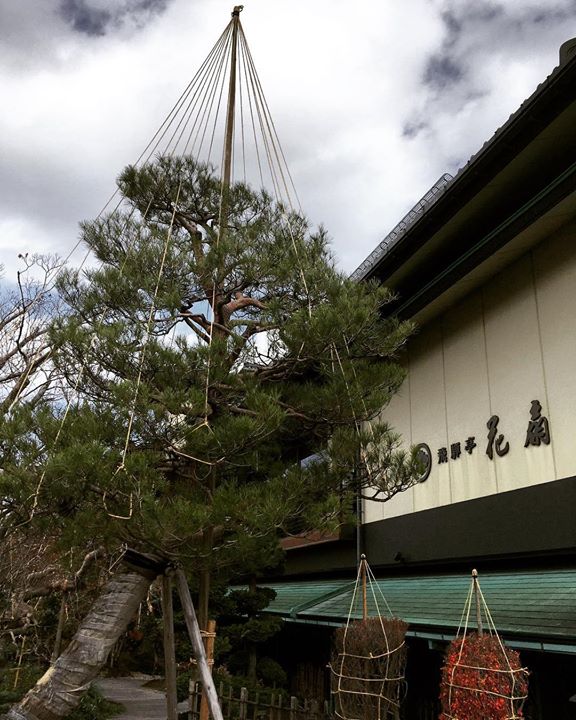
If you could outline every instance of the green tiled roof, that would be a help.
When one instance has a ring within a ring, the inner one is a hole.
[[[482,591],[498,631],[503,634],[570,641],[576,641],[576,569],[486,574],[480,577]],[[470,584],[470,578],[465,575],[438,575],[434,576],[398,577],[378,580],[368,591],[369,614],[376,614],[376,601],[382,615],[387,614],[384,596],[393,614],[409,623],[412,629],[423,628],[440,628],[454,632],[460,623]],[[330,623],[346,621],[352,601],[354,582],[328,581],[278,583],[269,585],[277,592],[277,596],[266,611],[296,619]],[[357,597],[352,617],[361,618],[360,597]],[[469,625],[475,627],[475,612],[471,610]]]
[[[339,594],[344,592],[348,589],[354,587],[354,583],[341,580],[326,580],[324,581],[307,581],[292,583],[282,583],[262,584],[261,586],[273,589],[277,594],[275,600],[268,606],[267,611],[277,614],[289,616],[294,616],[297,611],[317,603],[319,598],[330,596],[335,593]]]

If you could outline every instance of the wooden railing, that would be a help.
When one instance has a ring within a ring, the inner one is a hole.
[[[263,694],[256,691],[251,694],[246,688],[234,689],[230,686],[226,687],[220,682],[218,693],[223,715],[225,720],[331,720],[332,716],[328,701],[308,700],[300,700],[294,696],[288,697],[284,694],[267,692]],[[190,703],[189,720],[199,720],[200,714],[200,702],[202,691],[200,683],[196,683],[190,692]]]
[[[245,688],[235,689],[220,683],[217,689],[224,720],[335,720],[329,701],[303,700],[293,696],[289,698],[286,694],[255,691],[251,693]],[[438,701],[422,700],[415,705],[411,704],[411,709],[401,708],[400,717],[412,720],[436,720],[440,713]],[[202,693],[201,684],[196,682],[190,693],[190,709],[187,720],[200,720],[200,701]],[[181,713],[180,718],[186,717]]]

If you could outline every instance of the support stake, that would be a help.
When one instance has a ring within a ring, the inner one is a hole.
[[[180,597],[185,620],[194,653],[198,666],[200,676],[207,700],[209,709],[213,720],[224,720],[217,693],[207,660],[201,633],[185,575],[181,569],[177,569],[175,573],[178,592]]]
[[[205,646],[207,661],[210,667],[210,671],[212,672],[214,653],[214,649],[216,630],[216,620],[209,620],[207,624],[207,630],[205,634]],[[209,710],[206,695],[204,692],[202,695],[200,710],[200,720],[209,720]]]

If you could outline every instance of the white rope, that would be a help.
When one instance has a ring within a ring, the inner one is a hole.
[[[197,93],[191,94],[200,81],[200,87],[205,81],[225,44],[228,31],[228,25],[203,63],[152,138],[141,153],[134,164],[136,166],[149,162],[191,95],[193,100]],[[69,415],[73,399],[78,396],[78,392],[88,360],[88,354],[83,357],[71,392],[67,396],[63,414],[53,441],[47,452],[51,453],[56,448]],[[41,489],[45,480],[47,470],[45,466],[41,473],[32,498],[32,506],[28,519],[19,524],[23,525],[32,521],[37,511]],[[89,348],[93,348],[103,324],[110,310],[104,309],[91,336]],[[122,459],[119,470],[124,466],[134,414],[134,406],[129,417],[129,429],[122,454]],[[122,264],[119,269],[119,277],[122,277],[133,247],[132,243],[128,243]],[[117,188],[104,205],[96,217],[96,221],[101,218],[119,192]],[[136,208],[132,207],[121,229],[119,238],[123,237]],[[70,259],[83,240],[79,239],[63,261],[63,265]],[[90,247],[83,257],[77,270],[79,272],[85,265],[92,252]],[[165,149],[172,158],[177,150],[175,145],[170,151],[170,144],[174,136],[174,132]],[[123,199],[119,199],[109,218],[113,218],[123,204]],[[142,221],[146,220],[151,207],[151,198],[142,216]],[[141,355],[141,360],[137,383],[137,393],[140,386],[143,360]],[[53,284],[35,298],[35,302],[39,302],[42,295],[46,294]],[[147,340],[149,340],[149,331],[153,309],[149,316]],[[166,259],[167,245],[166,243],[162,263],[161,270]],[[62,271],[62,265],[55,274],[54,283]],[[155,293],[156,298],[162,271],[160,271]],[[190,108],[190,101],[183,112],[185,118]],[[169,232],[171,234],[174,218],[173,211]],[[18,401],[20,393],[12,402],[11,408]]]

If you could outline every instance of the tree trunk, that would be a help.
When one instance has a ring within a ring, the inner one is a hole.
[[[198,620],[201,630],[207,630],[210,616],[209,605],[212,572],[211,561],[214,544],[214,528],[211,524],[203,529],[202,541],[203,555],[203,565],[199,575]],[[211,495],[213,498],[216,488],[216,471],[213,466],[210,471],[209,486]]]
[[[210,598],[212,571],[210,564],[214,541],[214,526],[209,526],[204,529],[202,541],[203,551],[204,556],[203,561],[204,565],[199,573],[198,612],[198,622],[202,630],[207,630],[210,616]]]
[[[257,679],[256,670],[257,672],[257,652],[254,646],[250,646],[248,653],[248,657],[247,676],[251,682],[256,683]]]
[[[175,653],[174,621],[172,591],[172,582],[170,576],[166,575],[162,578],[162,591],[163,639],[164,658],[166,693],[167,715],[167,720],[178,720],[177,701],[177,667]]]
[[[51,663],[54,663],[60,655],[62,641],[62,637],[66,615],[66,593],[62,593],[57,629],[53,650],[51,657]]]
[[[110,580],[86,617],[67,648],[18,705],[13,706],[5,717],[9,720],[59,720],[69,714],[78,704],[82,696],[105,663],[109,653],[137,611],[139,605],[144,599],[155,574],[148,570],[135,570],[131,568],[122,570]]]
[[[256,676],[257,664],[257,651],[255,646],[250,642],[248,652],[248,657],[247,676],[252,682],[256,682],[257,678]],[[257,582],[255,576],[251,576],[249,583],[249,591],[251,595],[255,595],[257,591]]]

